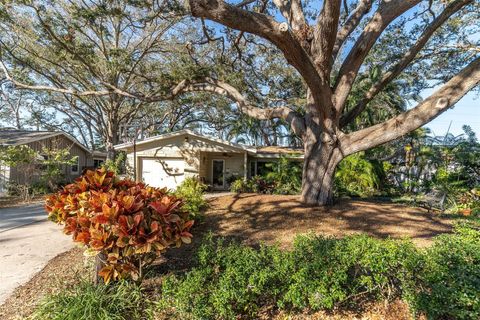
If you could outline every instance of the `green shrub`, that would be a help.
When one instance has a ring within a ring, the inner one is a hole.
[[[248,191],[247,190],[247,180],[246,180],[243,178],[239,178],[230,183],[230,191],[236,193],[241,193],[250,192]]]
[[[269,172],[264,176],[265,180],[271,184],[272,188],[271,193],[276,194],[299,194],[301,189],[302,181],[302,170],[300,164],[291,160],[287,157],[283,156],[276,162],[267,163],[267,167],[270,168]]]
[[[140,287],[134,284],[123,281],[110,286],[102,285],[96,286],[86,281],[82,281],[78,285],[68,288],[57,293],[46,296],[39,305],[30,318],[32,320],[123,320],[152,319],[151,304],[149,300],[147,300]]]
[[[225,245],[221,240],[216,245],[210,238],[199,251],[199,265],[184,277],[172,276],[165,281],[160,305],[164,308],[174,307],[181,317],[191,316],[196,319],[213,319],[218,318],[233,319],[239,315],[255,318],[256,313],[263,305],[276,305],[280,308],[302,310],[308,308],[313,310],[331,309],[344,303],[397,297],[401,294],[400,281],[412,281],[411,271],[417,263],[418,253],[410,242],[388,240],[383,241],[363,236],[356,236],[340,239],[306,236],[296,237],[293,251],[282,251],[275,247],[262,247],[258,250],[236,244]]]
[[[279,275],[274,268],[281,263],[282,254],[278,249],[263,247],[259,250],[233,243],[226,245],[221,239],[217,244],[209,236],[200,249],[198,255],[198,267],[189,272],[183,277],[170,276],[163,284],[162,289],[163,294],[159,304],[162,309],[168,309],[173,307],[180,318],[209,319],[219,318],[224,319],[233,319],[239,314],[245,315],[254,318],[259,307],[265,304],[274,303],[276,298],[276,294],[281,292],[281,280]]]
[[[453,235],[442,235],[437,238],[434,245],[423,252],[424,267],[417,275],[417,282],[415,288],[411,289],[408,298],[414,310],[424,313],[431,319],[480,319],[480,223],[475,225],[458,225]]]
[[[335,176],[335,186],[339,194],[343,194],[351,196],[368,197],[373,195],[378,191],[380,184],[380,177],[383,171],[383,165],[377,164],[367,160],[362,152],[357,154],[351,155],[342,160],[338,166]]]
[[[186,178],[177,188],[174,193],[176,197],[180,198],[184,200],[183,208],[190,213],[190,215],[194,217],[199,215],[207,206],[207,202],[204,197],[205,190],[207,189],[207,186],[194,178]]]
[[[411,271],[418,264],[418,253],[412,243],[406,241],[390,240],[380,240],[365,236],[354,236],[338,239],[321,237],[315,238],[302,236],[296,238],[292,254],[294,262],[297,267],[292,273],[289,288],[281,302],[281,305],[302,309],[309,308],[314,310],[331,309],[342,304],[353,304],[358,301],[388,299],[401,296],[400,284],[404,281],[412,281]]]
[[[293,250],[283,252],[276,247],[262,247],[258,250],[233,243],[227,244],[221,240],[214,242],[210,236],[198,252],[198,266],[184,275],[168,276],[162,286],[162,295],[158,304],[161,310],[168,310],[181,319],[219,319],[256,318],[258,311],[265,306],[271,306],[290,311],[333,309],[341,307],[357,307],[367,302],[390,300],[400,297],[409,302],[414,312],[425,314],[430,319],[478,319],[480,315],[480,232],[477,227],[463,226],[457,228],[454,234],[439,237],[430,249],[417,249],[411,242],[403,240],[381,240],[366,236],[350,236],[340,239],[299,235],[295,240]]]

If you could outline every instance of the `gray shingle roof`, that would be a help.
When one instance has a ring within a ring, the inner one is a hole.
[[[20,145],[40,140],[59,135],[61,134],[60,132],[48,131],[34,131],[20,130],[4,129],[0,129],[0,145]]]

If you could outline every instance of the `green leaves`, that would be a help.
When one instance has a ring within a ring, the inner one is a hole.
[[[9,146],[0,148],[0,161],[10,167],[15,167],[19,165],[24,165],[33,164],[37,159],[37,153],[27,145],[21,145],[17,146]]]
[[[193,178],[187,178],[178,186],[174,193],[176,197],[183,199],[183,208],[190,213],[191,217],[198,217],[202,211],[206,208],[208,204],[204,197],[204,193],[207,188],[208,187],[197,179]]]
[[[356,196],[365,197],[373,195],[378,189],[380,185],[380,178],[377,170],[381,170],[384,168],[377,168],[374,163],[371,162],[366,159],[363,153],[352,155],[347,157],[340,162],[335,175],[335,182],[339,193]]]
[[[292,251],[282,251],[275,247],[261,247],[257,249],[220,239],[216,241],[209,235],[199,250],[197,267],[182,276],[168,276],[162,284],[162,295],[158,304],[161,309],[181,318],[204,319],[217,319],[258,318],[258,310],[279,308],[293,315],[297,312],[338,309],[345,307],[357,308],[371,301],[390,301],[401,298],[409,303],[414,313],[426,315],[428,319],[478,319],[480,315],[480,296],[478,292],[478,280],[480,276],[480,229],[478,225],[464,225],[456,227],[454,234],[440,236],[432,247],[418,250],[410,241],[396,240],[381,240],[362,235],[350,236],[339,239],[310,235],[296,237]]]

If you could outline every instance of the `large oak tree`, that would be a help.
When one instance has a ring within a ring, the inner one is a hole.
[[[185,86],[187,80],[195,75],[196,70],[189,58],[185,43],[196,35],[193,25],[185,19],[182,8],[172,1],[100,0],[64,0],[52,1],[30,0],[10,0],[0,2],[0,68],[3,79],[16,89],[27,91],[38,96],[42,95],[46,101],[36,112],[41,116],[54,113],[46,127],[64,127],[66,122],[73,125],[80,134],[79,140],[93,143],[97,134],[101,137],[110,158],[114,156],[113,146],[119,143],[122,127],[140,121],[145,127],[145,113],[155,105],[159,109],[169,109],[163,114],[177,116],[176,111],[169,103]],[[36,117],[40,120],[47,117]]]
[[[316,11],[299,0],[273,0],[274,6],[268,10],[260,10],[255,1],[245,1],[238,3],[228,3],[222,0],[189,0],[190,9],[193,16],[210,20],[242,33],[249,33],[269,41],[281,51],[289,65],[297,70],[306,85],[306,102],[301,113],[288,107],[264,108],[249,102],[235,87],[218,79],[207,79],[200,89],[228,96],[236,102],[244,113],[258,119],[281,118],[288,122],[295,133],[303,140],[305,155],[303,174],[302,198],[305,203],[322,205],[331,202],[334,172],[339,162],[348,155],[397,139],[427,123],[451,107],[480,82],[480,60],[478,47],[469,40],[468,31],[478,32],[475,26],[478,22],[478,2],[473,0],[430,1],[410,0],[356,1],[326,0],[313,3],[322,9]],[[417,77],[424,83],[442,83],[433,94],[410,109],[380,123],[352,131],[345,130],[368,106],[370,102],[410,68],[414,63],[418,69]],[[380,76],[355,101],[354,105],[347,106],[359,75],[364,72],[366,59],[375,51],[379,43],[388,33],[391,46],[384,47],[385,62]],[[402,18],[404,30],[413,34],[415,39],[397,42],[391,31]],[[427,77],[429,67],[442,64],[447,71],[456,70],[455,74],[445,76],[438,68],[436,76]],[[426,76],[418,76],[422,67]],[[443,60],[437,58],[443,54]]]

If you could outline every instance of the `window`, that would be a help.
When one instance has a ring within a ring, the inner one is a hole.
[[[77,164],[73,164],[71,167],[71,173],[74,174],[78,174],[79,172],[79,159],[77,156],[76,163]]]
[[[44,171],[47,170],[47,165],[44,164],[44,161],[48,161],[49,159],[48,155],[41,154],[37,159],[38,161],[39,159],[40,164],[37,165],[37,166],[40,171]]]
[[[94,168],[99,168],[104,162],[104,160],[102,159],[95,159],[93,160],[94,166]]]
[[[272,170],[273,169],[266,164],[271,163],[271,161],[258,161],[257,164],[257,175],[263,176],[264,175],[272,171]]]
[[[251,161],[250,164],[250,177],[252,177],[256,176],[256,161]]]

